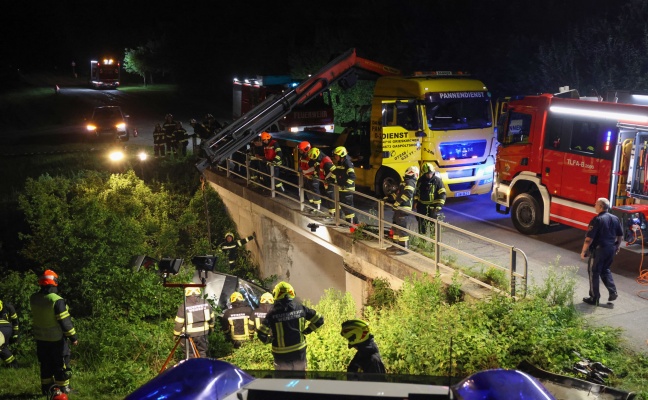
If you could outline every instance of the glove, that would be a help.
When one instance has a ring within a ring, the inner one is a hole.
[[[310,328],[311,327],[309,327],[305,328],[302,332],[302,334],[307,335],[313,332],[312,331]]]
[[[247,240],[248,242],[254,240],[255,238],[254,234],[252,235],[247,237]]]
[[[442,209],[442,207],[435,207],[435,212],[437,212],[437,213],[441,211]]]

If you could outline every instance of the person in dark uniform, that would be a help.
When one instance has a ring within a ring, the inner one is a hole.
[[[347,368],[347,372],[357,372],[385,374],[386,370],[380,355],[378,347],[374,340],[373,336],[370,332],[369,326],[365,321],[355,319],[342,322],[341,334],[348,342],[348,347],[357,349],[357,351]]]
[[[305,336],[319,329],[324,323],[324,317],[315,310],[304,306],[295,300],[295,293],[293,288],[289,283],[281,281],[273,289],[274,306],[267,314],[257,332],[257,336],[263,343],[268,344],[272,343],[272,352],[275,370],[305,371],[307,366],[306,351],[307,345]]]
[[[221,321],[221,328],[232,342],[235,348],[240,348],[244,342],[250,341],[254,338],[255,328],[253,309],[245,301],[243,295],[239,292],[233,292],[230,297],[231,308],[228,308],[223,314]]]
[[[189,139],[188,133],[180,121],[176,121],[176,127],[174,133],[174,138],[177,152],[183,156],[187,156],[187,150]]]
[[[355,183],[356,177],[353,163],[346,148],[342,146],[339,146],[334,149],[331,159],[334,164],[333,172],[336,177],[336,182],[339,187],[339,202],[354,208],[354,199]],[[359,221],[354,210],[343,208],[344,218],[350,225],[354,226],[358,225]]]
[[[336,175],[332,172],[334,169],[334,165],[330,157],[323,153],[318,148],[312,147],[308,153],[309,161],[309,166],[314,169],[314,178],[312,182],[313,191],[319,195],[319,199],[323,204],[324,209],[328,210],[329,216],[336,212],[334,204],[331,200],[333,197],[333,185],[336,181]]]
[[[11,350],[8,346],[17,342],[19,331],[18,316],[14,307],[11,303],[0,301],[0,359],[2,359],[5,365],[10,368],[17,368],[18,366],[16,359]]]
[[[226,254],[228,258],[228,265],[230,268],[234,267],[236,260],[238,256],[238,248],[243,246],[251,241],[255,239],[255,233],[243,239],[235,240],[233,232],[227,232],[225,235],[225,240],[219,244],[219,248],[222,252]]]
[[[185,333],[195,344],[198,355],[190,351],[189,354],[192,358],[207,357],[208,346],[208,335],[214,329],[215,319],[215,314],[209,302],[201,297],[201,290],[197,287],[185,287],[185,293],[186,301],[178,307],[177,314],[175,320],[173,335],[176,341],[181,334]],[[186,340],[182,340],[181,345],[186,348]]]
[[[417,181],[414,199],[417,213],[436,219],[445,204],[446,198],[446,191],[443,183],[440,177],[435,173],[435,169],[432,163],[427,162],[422,165],[421,174]],[[427,234],[427,227],[430,221],[417,217],[419,233],[423,234]]]
[[[159,123],[156,123],[153,134],[154,154],[155,158],[162,157],[166,157],[166,132]]]
[[[255,329],[259,329],[261,323],[265,318],[267,314],[273,306],[274,302],[274,298],[272,294],[268,292],[261,294],[259,307],[255,309],[253,313],[254,315]]]
[[[407,212],[412,210],[414,194],[419,173],[419,168],[415,166],[411,166],[406,169],[404,176],[404,180],[400,183],[398,190],[390,195],[384,198],[385,201],[391,203],[394,210],[392,222],[393,222],[393,241],[403,247],[392,246],[386,249],[393,252],[397,255],[402,255],[407,253],[404,249],[409,249],[409,234],[406,230],[408,223],[408,219],[411,214]]]
[[[599,198],[595,203],[594,207],[597,215],[590,221],[581,253],[581,259],[588,261],[588,269],[590,288],[589,293],[589,297],[583,298],[583,302],[592,305],[598,305],[600,296],[599,285],[599,277],[609,292],[608,302],[616,300],[618,296],[616,287],[610,269],[614,256],[618,253],[623,237],[623,231],[618,217],[609,212],[610,203],[608,199],[604,198]]]
[[[162,127],[165,132],[165,137],[166,153],[171,154],[175,151],[174,137],[174,133],[176,128],[176,123],[174,119],[172,114],[166,114]]]

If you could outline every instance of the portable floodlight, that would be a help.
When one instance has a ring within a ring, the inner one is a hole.
[[[172,274],[174,275],[178,273],[180,268],[183,263],[183,259],[164,258],[159,261],[158,266],[160,272],[166,274]]]
[[[212,255],[207,255],[203,256],[194,256],[191,260],[193,264],[198,271],[202,271],[213,272],[217,261],[217,257]]]
[[[154,258],[144,255],[137,255],[132,257],[129,264],[136,273],[142,269],[148,270],[155,266],[158,262],[158,260]]]

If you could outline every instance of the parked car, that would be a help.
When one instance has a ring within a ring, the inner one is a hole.
[[[95,138],[106,137],[111,137],[117,140],[128,141],[130,137],[128,122],[129,115],[125,115],[119,106],[100,106],[95,108],[94,108],[92,116],[87,122],[86,128],[89,133],[94,135]]]

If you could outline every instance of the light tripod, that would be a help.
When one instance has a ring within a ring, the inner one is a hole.
[[[167,283],[166,280],[163,284],[164,287],[181,287],[183,290],[184,323],[183,332],[178,337],[173,348],[162,367],[159,373],[160,374],[165,370],[167,365],[172,358],[178,346],[184,338],[185,356],[185,360],[189,359],[189,344],[196,359],[197,358],[201,358],[194,341],[187,333],[187,318],[186,298],[187,298],[185,289],[191,287],[205,288],[205,284],[203,283],[198,284],[194,283]]]

